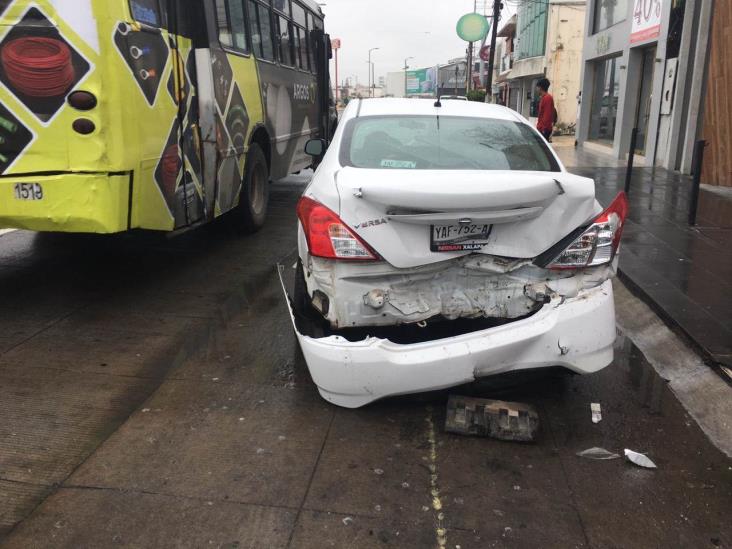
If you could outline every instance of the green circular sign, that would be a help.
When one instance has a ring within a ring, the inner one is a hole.
[[[490,25],[487,18],[477,13],[469,13],[460,18],[457,24],[457,33],[460,38],[468,42],[482,41],[487,35],[490,29]]]

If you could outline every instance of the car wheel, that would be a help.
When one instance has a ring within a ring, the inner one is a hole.
[[[250,146],[246,161],[245,173],[241,190],[239,203],[235,215],[235,223],[240,230],[247,233],[254,233],[262,228],[266,220],[269,201],[269,170],[266,158],[260,146],[255,143]]]

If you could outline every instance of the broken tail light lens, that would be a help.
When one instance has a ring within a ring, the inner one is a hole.
[[[302,197],[299,202],[297,208],[297,214],[302,224],[307,241],[310,254],[314,256],[329,259],[360,260],[378,260],[377,254],[347,226],[340,219],[334,212],[321,204],[307,197]]]
[[[626,194],[622,191],[607,209],[594,219],[591,225],[546,267],[550,269],[575,269],[603,265],[611,262],[617,253],[628,210],[628,204]]]

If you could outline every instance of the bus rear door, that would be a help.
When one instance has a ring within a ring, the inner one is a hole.
[[[213,192],[207,192],[203,168],[203,147],[200,128],[199,99],[196,57],[195,50],[197,46],[205,45],[205,30],[201,27],[203,20],[203,10],[200,2],[189,0],[165,0],[167,14],[172,67],[168,84],[169,92],[177,106],[177,121],[172,130],[164,154],[163,169],[177,165],[179,182],[176,204],[179,211],[175,212],[176,228],[192,225],[213,218]]]

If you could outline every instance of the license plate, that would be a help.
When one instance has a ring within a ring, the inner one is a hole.
[[[469,251],[477,251],[487,244],[492,230],[492,225],[486,224],[474,224],[435,225],[431,226],[431,251],[436,252]]]
[[[14,185],[14,195],[17,200],[30,201],[36,201],[43,200],[44,196],[42,185],[38,183],[18,183]]]

